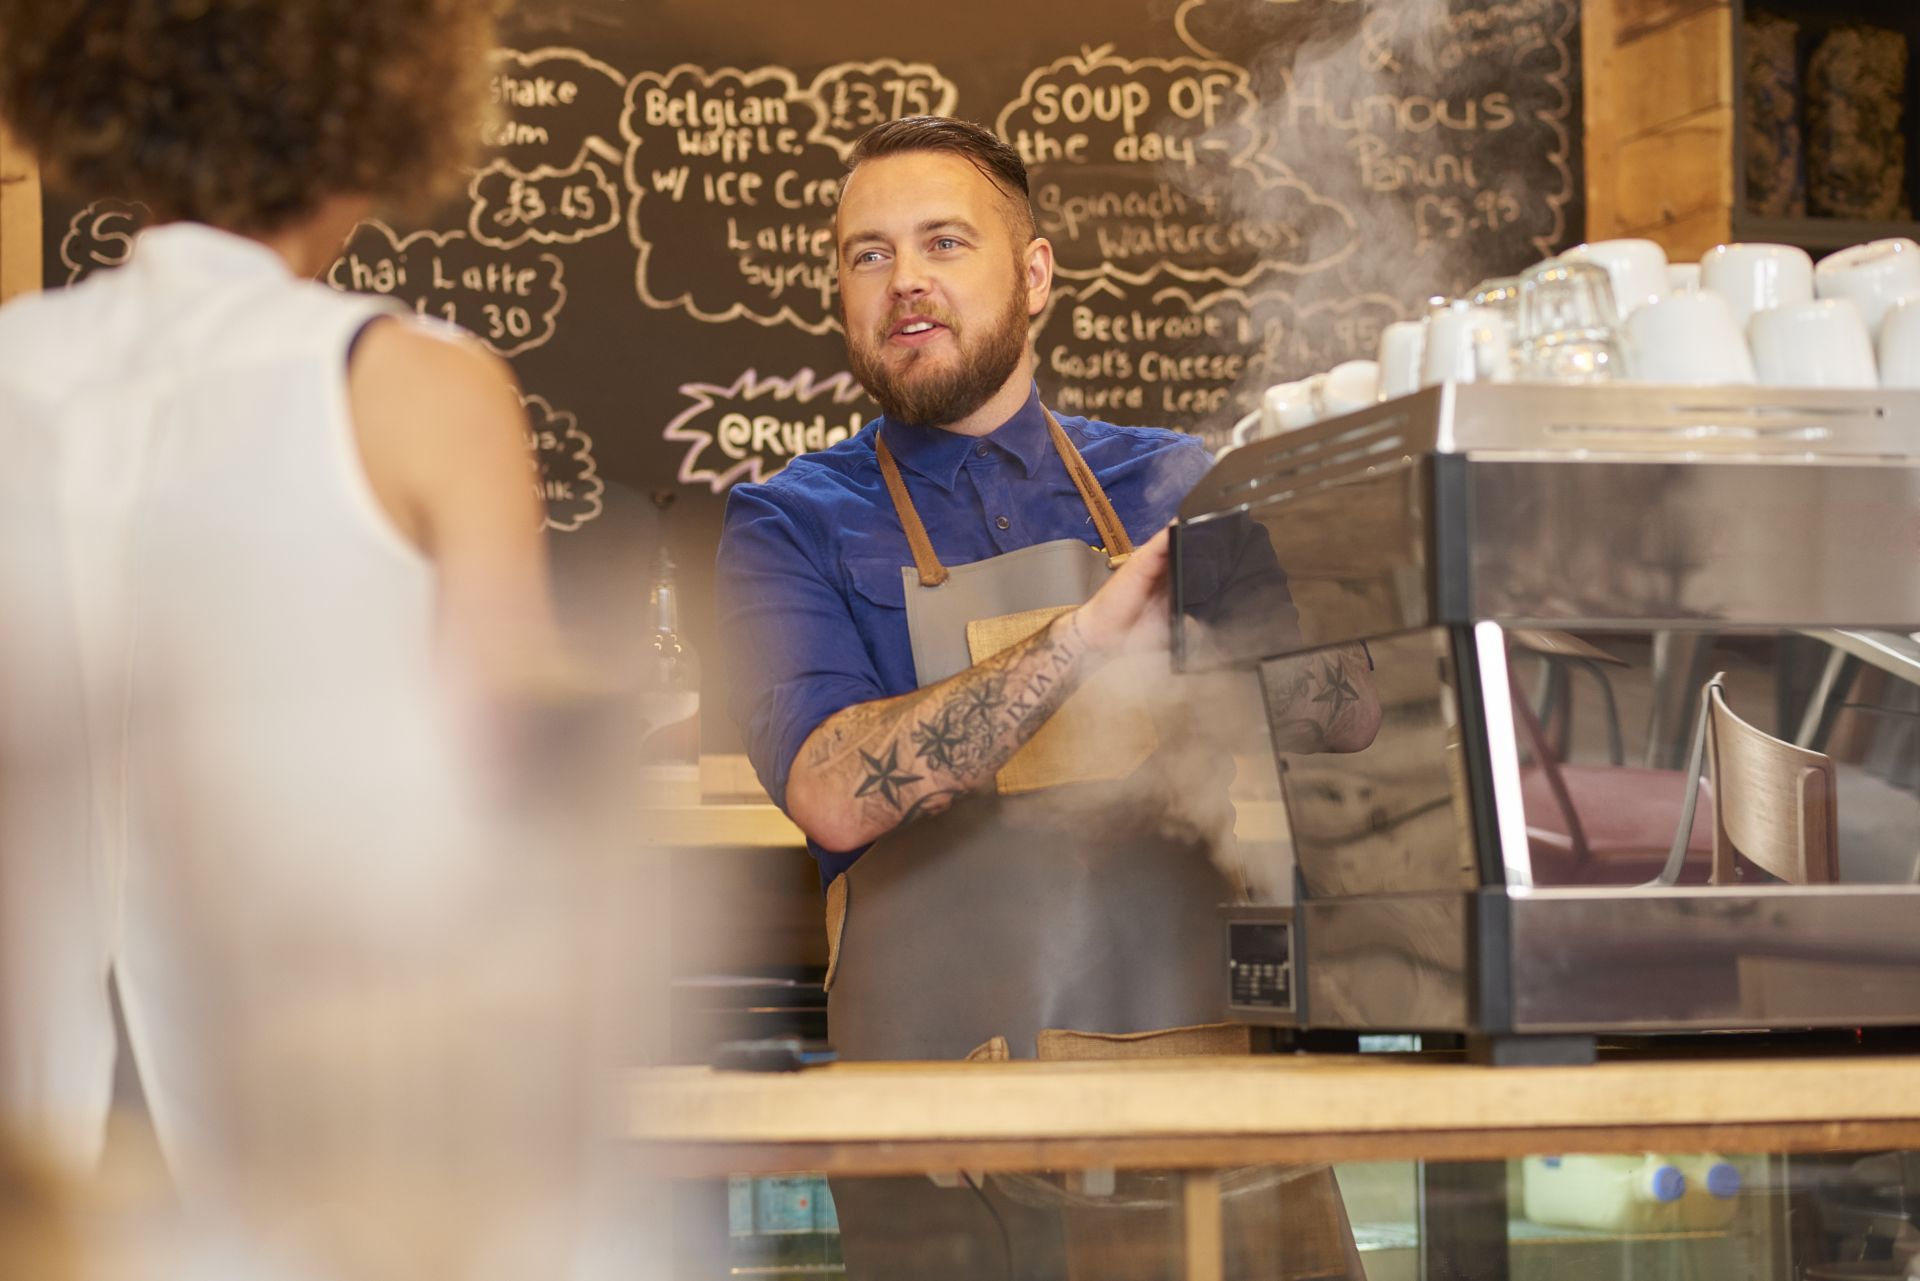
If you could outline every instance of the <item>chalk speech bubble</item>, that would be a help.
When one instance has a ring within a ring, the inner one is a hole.
[[[1183,286],[1147,288],[1097,281],[1063,289],[1039,320],[1040,381],[1055,408],[1125,424],[1170,427],[1203,436],[1213,448],[1225,443],[1233,421],[1257,404],[1267,386],[1328,368],[1347,359],[1374,357],[1383,325],[1403,317],[1403,305],[1384,293],[1303,300],[1279,291],[1251,293],[1233,288],[1198,294]]]
[[[1257,100],[1244,67],[1217,59],[1122,58],[1108,44],[1061,58],[1030,73],[1017,96],[1001,110],[995,129],[1019,150],[1030,165],[1147,165],[1174,168],[1245,163],[1258,147]]]
[[[1103,280],[1058,291],[1039,325],[1040,373],[1055,409],[1129,425],[1149,425],[1197,432],[1229,403],[1236,386],[1247,377],[1257,338],[1246,299],[1239,294],[1213,294],[1202,306],[1185,289],[1130,287]]]
[[[528,419],[529,440],[538,475],[536,482],[545,505],[547,528],[559,531],[572,531],[601,515],[605,482],[597,473],[592,440],[579,426],[576,414],[557,409],[541,395],[522,395],[522,403]]]
[[[558,171],[542,168],[521,175],[497,160],[477,172],[468,187],[472,202],[468,230],[476,241],[497,249],[511,249],[529,240],[542,244],[572,244],[617,228],[620,220],[620,195],[604,164],[582,157],[572,168]]]
[[[995,126],[1027,158],[1039,230],[1055,244],[1057,274],[1068,281],[1108,278],[1140,286],[1163,278],[1193,284],[1248,286],[1264,275],[1322,271],[1352,252],[1357,241],[1352,214],[1284,166],[1266,159],[1258,99],[1246,68],[1214,58],[1126,58],[1101,45],[1033,70]]]
[[[62,264],[67,268],[66,284],[71,285],[98,270],[122,265],[130,255],[134,236],[152,221],[152,211],[144,203],[116,198],[106,198],[93,201],[73,216],[60,244],[59,253]]]
[[[1073,282],[1104,278],[1135,285],[1170,281],[1244,287],[1270,275],[1296,275],[1324,271],[1352,255],[1359,244],[1354,216],[1343,204],[1325,198],[1299,179],[1250,168],[1217,169],[1207,180],[1189,184],[1174,176],[1139,168],[1051,172],[1034,179],[1032,197],[1039,231],[1055,246],[1057,276]]]
[[[844,159],[859,136],[874,125],[909,115],[951,116],[958,101],[958,87],[934,65],[882,59],[870,62],[836,64],[820,73],[806,91],[818,107],[819,119],[808,139],[831,147]]]
[[[624,174],[629,196],[628,233],[638,253],[635,287],[644,305],[682,310],[713,324],[744,318],[767,326],[787,324],[817,335],[837,328],[831,219],[842,165],[834,146],[809,140],[819,127],[820,107],[786,67],[711,70],[684,64],[664,73],[642,72],[629,84],[620,128],[627,145]],[[660,245],[673,245],[673,253],[655,253]]]
[[[334,288],[396,297],[421,314],[461,326],[505,358],[550,342],[567,296],[561,260],[553,254],[504,251],[474,242],[466,232],[422,230],[403,236],[381,221],[362,222],[325,277]]]
[[[679,391],[691,401],[666,427],[663,438],[687,446],[677,476],[682,484],[704,483],[717,495],[736,483],[764,481],[800,454],[827,448],[858,432],[872,410],[863,390],[847,371],[821,377],[808,367],[791,377],[763,376],[749,368],[728,385],[696,382],[682,385]]]
[[[1284,157],[1296,174],[1312,174],[1314,190],[1354,211],[1378,271],[1359,270],[1351,284],[1418,293],[1456,292],[1483,276],[1507,274],[1564,246],[1578,193],[1570,168],[1574,62],[1571,43],[1580,21],[1575,0],[1505,0],[1482,4],[1394,4],[1381,0],[1185,0],[1174,20],[1186,46],[1198,52],[1227,47],[1260,51],[1251,66],[1263,106],[1259,119],[1267,156]],[[1442,255],[1413,273],[1400,268],[1394,248],[1414,250],[1441,224],[1446,228]],[[1433,212],[1429,228],[1415,228],[1407,212],[1424,200]],[[1501,193],[1516,205],[1512,211],[1475,205],[1487,192]]]
[[[612,164],[620,159],[617,127],[627,78],[606,63],[574,48],[549,47],[528,51],[496,49],[492,69],[491,94],[500,114],[482,137],[497,161],[511,172],[524,175],[571,168],[591,153]]]

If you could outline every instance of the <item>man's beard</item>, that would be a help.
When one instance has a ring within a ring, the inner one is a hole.
[[[944,427],[968,418],[1005,385],[1026,350],[1029,323],[1022,280],[996,325],[971,346],[966,343],[967,334],[950,324],[950,317],[934,316],[948,326],[958,348],[956,361],[942,368],[921,368],[929,363],[926,352],[910,351],[897,367],[890,367],[885,359],[887,338],[895,319],[891,316],[871,347],[848,339],[847,348],[852,373],[890,420],[907,425]]]

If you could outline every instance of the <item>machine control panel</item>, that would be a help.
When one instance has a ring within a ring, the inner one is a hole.
[[[1270,1024],[1293,1024],[1297,1019],[1294,921],[1291,908],[1230,908],[1227,924],[1228,936],[1229,1016],[1243,1021]]]

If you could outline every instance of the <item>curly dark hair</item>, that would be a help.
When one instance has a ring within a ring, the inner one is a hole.
[[[1031,209],[1028,171],[1018,151],[982,125],[950,117],[912,116],[887,121],[870,128],[857,139],[846,161],[849,173],[868,160],[912,152],[945,152],[965,159],[1002,192],[1017,238],[1032,239],[1036,228]]]
[[[0,0],[0,116],[35,154],[49,181],[77,197],[122,196],[145,202],[161,220],[190,219],[248,234],[275,231],[308,215],[332,195],[363,195],[416,212],[450,191],[480,140],[489,113],[488,86],[496,0]]]

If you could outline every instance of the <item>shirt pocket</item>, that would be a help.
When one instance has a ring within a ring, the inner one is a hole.
[[[883,558],[848,558],[845,563],[848,580],[853,592],[870,605],[888,609],[905,611],[905,594],[901,562]]]

